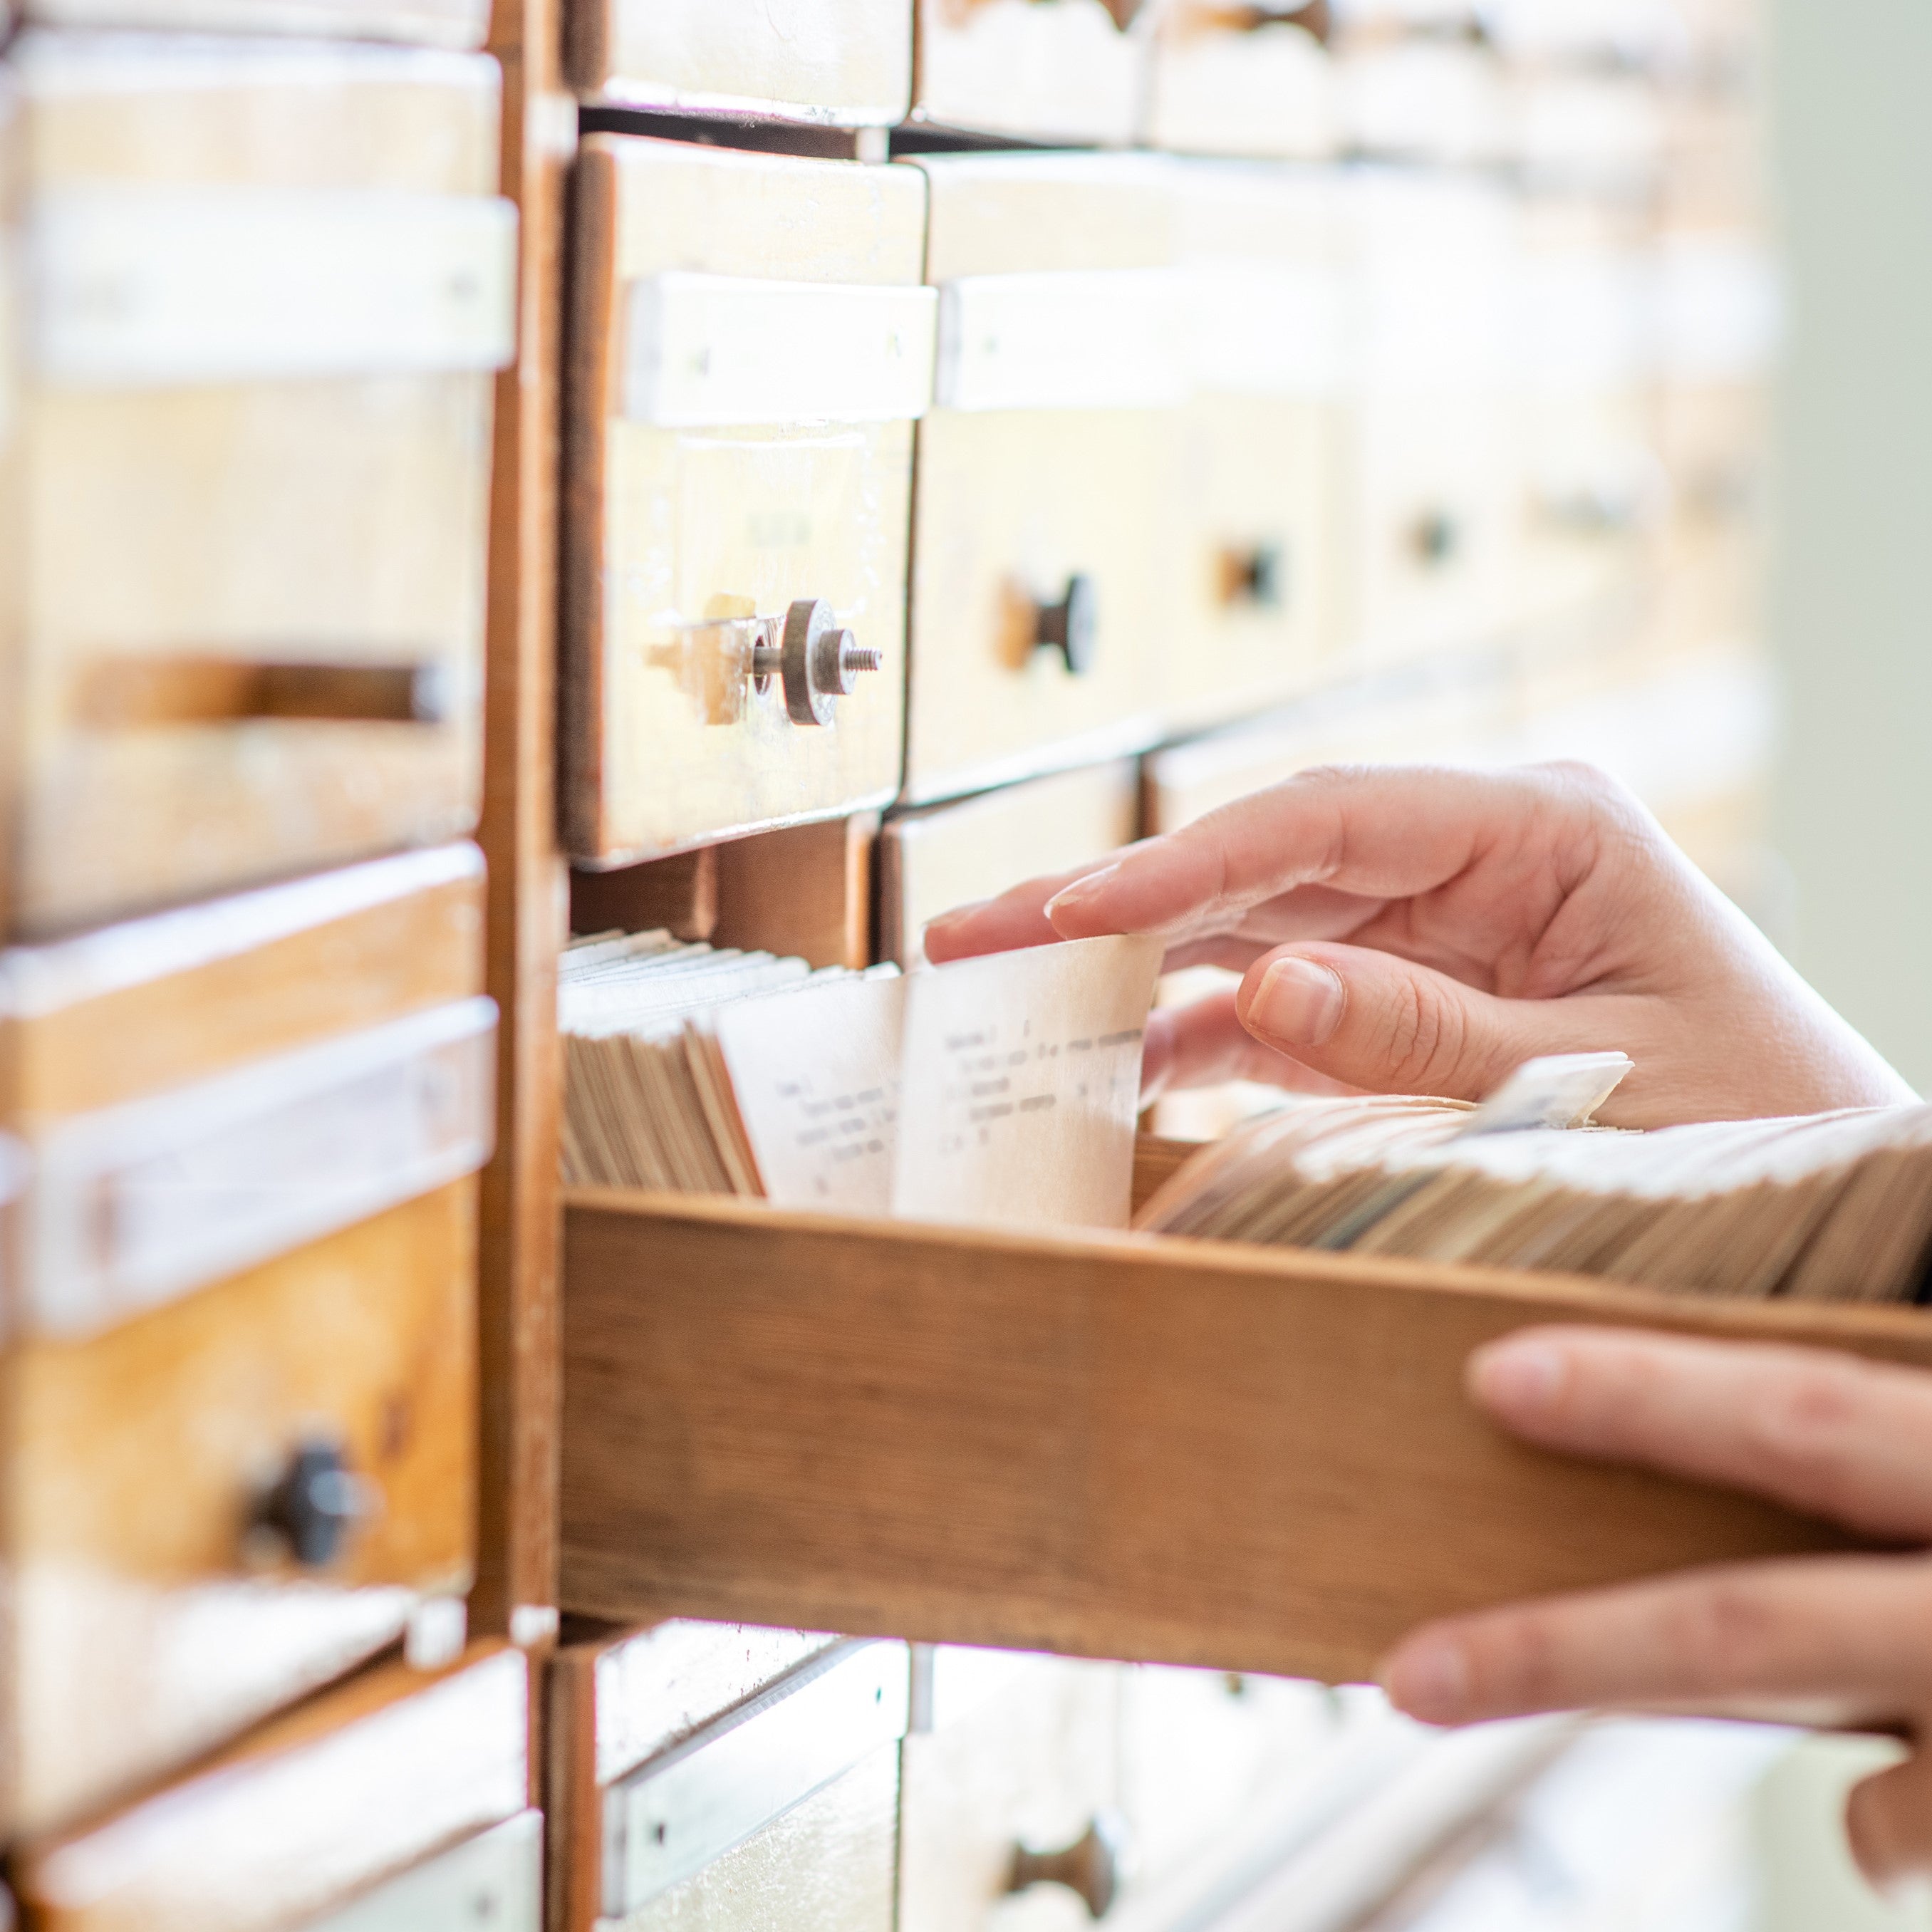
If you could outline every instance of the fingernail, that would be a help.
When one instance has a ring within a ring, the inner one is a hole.
[[[1063,910],[1078,910],[1099,896],[1119,874],[1121,867],[1117,862],[1100,868],[1066,886],[1048,902],[1044,910],[1050,922]]]
[[[1467,1708],[1470,1690],[1470,1674],[1466,1659],[1460,1646],[1448,1640],[1425,1638],[1407,1645],[1394,1654],[1384,1666],[1381,1682],[1386,1693],[1398,1708],[1426,1722],[1448,1723],[1455,1721]]]
[[[1553,1408],[1563,1392],[1569,1368],[1562,1350],[1544,1342],[1504,1340],[1478,1350],[1470,1360],[1469,1379],[1472,1394],[1484,1405],[1513,1414],[1534,1414]]]
[[[1318,1046],[1331,1037],[1340,1023],[1346,1004],[1346,991],[1340,976],[1328,968],[1293,956],[1276,962],[1264,974],[1242,1017],[1250,1028],[1290,1046]]]

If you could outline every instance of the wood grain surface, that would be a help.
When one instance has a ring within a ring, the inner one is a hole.
[[[1836,1533],[1765,1504],[1647,1474],[1561,1460],[1508,1441],[1466,1403],[1459,1378],[1474,1346],[1528,1322],[1568,1318],[1830,1343],[1901,1361],[1932,1364],[1932,1323],[1917,1313],[1694,1305],[1551,1278],[1411,1268],[1140,1240],[1039,1240],[816,1220],[748,1206],[577,1196],[566,1210],[562,1594],[572,1609],[620,1616],[641,1604],[668,1612],[1350,1680],[1366,1676],[1390,1641],[1423,1617],[1716,1559],[1843,1546]]]
[[[862,968],[872,963],[872,865],[880,820],[877,812],[867,812],[727,842],[716,849],[717,902],[712,938],[716,944],[804,957],[814,967]]]
[[[554,1625],[556,1414],[557,1132],[562,1066],[556,1027],[556,958],[567,933],[567,884],[556,830],[556,678],[563,214],[575,106],[560,88],[557,0],[496,0],[491,43],[502,68],[502,191],[518,203],[521,230],[518,361],[496,380],[491,505],[481,836],[490,872],[487,989],[500,1008],[496,1156],[482,1177],[478,1307],[479,1378],[477,1582],[470,1604],[473,1628],[542,1642]]]
[[[173,1786],[66,1838],[28,1846],[18,1863],[28,1924],[46,1932],[281,1932],[392,1876],[469,1834],[518,1815],[527,1802],[528,1662],[504,1646],[478,1646],[450,1669],[428,1673],[396,1664],[376,1667],[266,1726]]]

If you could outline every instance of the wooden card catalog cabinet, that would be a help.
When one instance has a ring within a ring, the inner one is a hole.
[[[1120,760],[1008,786],[963,800],[906,812],[887,821],[879,842],[880,956],[909,966],[922,960],[923,929],[932,919],[963,904],[992,897],[1026,879],[1095,861],[1137,836],[1139,818],[1139,772],[1134,760]]]
[[[1331,486],[1341,435],[1346,316],[1336,247],[1334,195],[1325,174],[1195,161],[1174,168],[1192,393],[1174,419],[1162,530],[1175,574],[1177,605],[1156,662],[1163,711],[1169,730],[1250,712],[1335,674],[1336,647]]]
[[[30,1843],[15,1863],[26,1925],[34,1932],[541,1932],[542,1820],[530,1808],[528,1660],[516,1649],[479,1646],[447,1668],[423,1671],[397,1664],[370,1670],[277,1720],[172,1785],[64,1838]]]
[[[806,1932],[891,1932],[901,1741],[907,1728],[911,1678],[904,1645],[850,1642],[800,1631],[676,1623],[565,1648],[554,1661],[550,1702],[552,1924],[556,1932],[749,1932],[775,1924]]]
[[[1162,164],[1141,157],[949,155],[921,163],[932,184],[926,272],[939,291],[940,342],[936,406],[920,428],[914,537],[905,796],[921,802],[1139,747],[1158,731],[1157,653],[1164,647],[1161,473],[1172,416],[1187,387],[1180,302],[1172,269],[1173,205]]]
[[[485,536],[493,374],[511,354],[515,213],[496,196],[499,73],[485,57],[412,50],[29,32],[15,46],[27,199],[21,274],[26,374],[16,434],[26,495],[24,565],[6,585],[22,658],[16,746],[16,929],[34,934],[467,831],[477,813]]]
[[[566,0],[563,19],[569,82],[585,99],[685,112],[752,114],[838,127],[885,127],[903,119],[910,95],[913,22],[910,0],[812,0],[774,8],[768,0]]]
[[[1352,350],[1336,498],[1342,523],[1337,614],[1341,635],[1365,664],[1384,665],[1490,640],[1506,622],[1520,525],[1517,453],[1508,404],[1513,293],[1514,203],[1505,193],[1476,178],[1372,170],[1347,181],[1339,196],[1340,248],[1348,284]]]
[[[925,183],[914,170],[755,155],[624,136],[591,136],[578,161],[573,343],[567,380],[565,718],[566,839],[579,863],[616,864],[742,832],[884,804],[900,778],[913,424],[931,398],[936,302],[920,284]]]
[[[1522,515],[1516,615],[1532,625],[1581,615],[1614,598],[1632,602],[1657,558],[1670,504],[1669,482],[1660,455],[1652,351],[1648,252],[1636,224],[1619,212],[1565,199],[1532,197],[1525,202],[1515,302]]]
[[[475,1180],[492,1140],[494,1008],[478,994],[483,878],[473,847],[431,849],[2,956],[12,1124],[32,1159],[19,1234],[18,1319],[6,1440],[16,1820],[32,1831],[62,1823],[194,1755],[394,1640],[416,1617],[446,1616],[471,1580],[473,1492]]]
[[[1142,110],[1152,8],[1143,0],[916,0],[916,40],[912,120],[946,128],[1067,144],[1124,146],[1135,140]]]
[[[1334,66],[1327,50],[1328,9],[1307,0],[1162,0],[1156,14],[1144,130],[1148,145],[1185,154],[1320,160],[1334,155],[1341,142],[1340,102]]]

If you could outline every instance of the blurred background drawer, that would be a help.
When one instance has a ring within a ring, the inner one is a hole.
[[[312,37],[412,43],[458,51],[482,49],[488,40],[491,16],[490,0],[32,0],[18,10],[31,22],[61,26]]]
[[[554,1660],[550,1702],[553,1924],[562,1932],[623,1926],[628,1932],[670,1932],[784,1924],[838,1932],[890,1932],[900,1739],[906,1727],[910,1677],[904,1645],[843,1641],[808,1633],[673,1622],[638,1633],[568,1644]]]
[[[736,111],[843,127],[886,126],[903,118],[910,95],[913,27],[910,0],[808,0],[775,8],[769,0],[566,0],[564,26],[568,80],[581,96],[596,101],[697,113]]]
[[[29,32],[14,50],[26,204],[22,305],[28,370],[17,431],[27,545],[12,591],[20,635],[16,928],[35,934],[468,830],[476,817],[492,374],[512,352],[515,212],[495,196],[499,81],[493,60],[428,51],[182,40]]]
[[[1332,484],[1342,432],[1346,310],[1336,252],[1334,195],[1329,178],[1317,171],[1192,161],[1173,167],[1192,392],[1174,419],[1162,536],[1180,602],[1156,659],[1164,721],[1169,732],[1263,708],[1335,674],[1336,655]]]
[[[1172,418],[1186,391],[1182,318],[1172,272],[1173,206],[1166,169],[1142,157],[952,155],[922,162],[932,186],[926,273],[940,292],[940,352],[935,408],[920,428],[904,796],[920,802],[1144,745],[1159,730],[1155,667],[1163,639],[1159,528]]]
[[[1145,83],[1150,6],[1143,0],[914,0],[917,25],[912,119],[941,128],[1052,142],[1123,146],[1136,137]]]
[[[1336,153],[1342,140],[1336,76],[1326,46],[1327,10],[1312,0],[1272,0],[1272,4],[1245,4],[1244,0],[1163,0],[1156,12],[1143,135],[1148,145],[1184,154],[1324,159]]]
[[[934,302],[919,285],[925,184],[914,170],[758,156],[621,136],[592,136],[578,159],[566,460],[565,728],[566,840],[579,862],[620,863],[746,831],[884,803],[899,779],[913,423],[931,395]],[[794,352],[775,363],[768,347],[777,334]]]
[[[915,1652],[915,1721],[905,1744],[899,1865],[900,1932],[1054,1932],[1089,1924],[1109,1910],[1124,1878],[1131,1856],[1119,1809],[1120,1666],[1053,1658],[940,1647]]]
[[[541,1821],[529,1805],[527,1660],[518,1651],[479,1646],[452,1668],[430,1672],[393,1664],[372,1670],[272,1724],[177,1784],[66,1838],[28,1846],[18,1866],[26,1925],[34,1932],[536,1932],[541,1923]]]
[[[492,1143],[494,1008],[481,997],[481,855],[464,845],[404,856],[0,957],[9,1116],[28,1153],[8,1442],[20,1816],[44,1829],[193,1754],[393,1640],[426,1598],[460,1595],[470,1582],[474,1428],[474,1180]]]
[[[909,966],[922,960],[923,929],[932,919],[957,907],[992,897],[1028,878],[1066,870],[1103,856],[1137,836],[1139,809],[1138,766],[1132,760],[1120,760],[1025,782],[952,803],[903,812],[886,821],[879,844],[880,957]]]

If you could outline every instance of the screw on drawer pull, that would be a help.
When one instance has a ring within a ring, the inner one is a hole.
[[[342,1444],[333,1438],[316,1435],[300,1441],[272,1486],[260,1497],[245,1540],[248,1554],[260,1558],[284,1558],[304,1568],[325,1569],[339,1556],[352,1531],[377,1514],[380,1494],[374,1485],[351,1471]]]
[[[1097,593],[1091,578],[1077,573],[1069,578],[1062,598],[1056,604],[1036,606],[1034,648],[1060,651],[1069,674],[1084,676],[1094,668],[1097,640]]]
[[[445,722],[452,708],[446,667],[436,660],[386,664],[242,658],[190,652],[153,656],[131,654],[98,656],[82,668],[72,686],[71,708],[75,722],[87,728],[109,730],[274,719],[434,724]]]
[[[1279,543],[1264,542],[1246,548],[1232,548],[1222,551],[1220,563],[1222,602],[1230,605],[1248,605],[1262,609],[1280,609],[1287,603],[1288,565],[1286,548]]]
[[[836,626],[831,606],[823,599],[800,599],[791,603],[778,641],[758,643],[752,652],[752,674],[760,689],[764,681],[776,676],[782,682],[788,715],[795,724],[823,726],[832,723],[835,700],[854,694],[858,675],[883,669],[883,653],[876,648],[860,646],[851,631]]]
[[[1041,1853],[1016,1846],[1012,1857],[1008,1893],[1017,1894],[1039,1884],[1059,1884],[1081,1898],[1093,1919],[1100,1919],[1113,1905],[1129,1862],[1129,1841],[1124,1821],[1114,1814],[1103,1812],[1094,1817],[1084,1834],[1072,1844],[1058,1851]]]
[[[1417,517],[1408,531],[1408,545],[1415,560],[1426,568],[1445,568],[1456,560],[1463,546],[1464,534],[1462,526],[1453,514],[1440,508],[1427,510]]]

